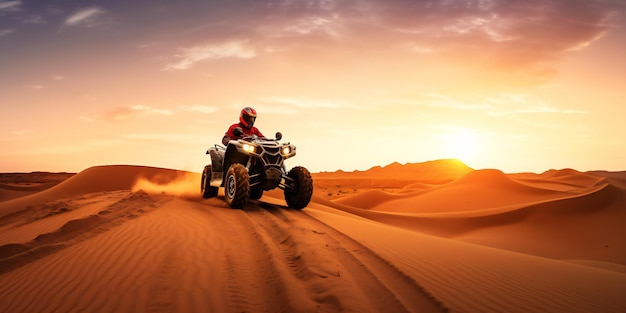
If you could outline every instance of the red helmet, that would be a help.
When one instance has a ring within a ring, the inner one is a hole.
[[[241,110],[241,111],[239,120],[242,125],[247,128],[252,128],[254,124],[257,114],[255,110],[250,107],[246,107]]]

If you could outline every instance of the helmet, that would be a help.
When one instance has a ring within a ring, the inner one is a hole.
[[[250,107],[246,107],[241,110],[240,117],[239,119],[241,124],[246,128],[252,128],[254,124],[257,114],[255,110]]]

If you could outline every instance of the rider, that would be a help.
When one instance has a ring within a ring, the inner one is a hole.
[[[264,137],[262,133],[255,127],[253,126],[257,115],[256,111],[250,107],[246,107],[241,110],[239,119],[239,123],[232,124],[223,137],[222,142],[225,145],[227,145],[229,141],[235,139],[239,139],[245,136],[250,136],[255,135],[259,137]],[[235,132],[236,127],[240,129],[242,133],[236,135]]]

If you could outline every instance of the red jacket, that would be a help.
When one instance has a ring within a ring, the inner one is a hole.
[[[264,136],[256,127],[248,128],[244,127],[240,123],[236,123],[232,125],[231,125],[225,134],[222,140],[223,145],[227,145],[230,140],[243,138],[241,137],[243,136],[235,136],[233,132],[236,127],[240,127],[243,132],[246,136],[250,136],[255,135],[259,137],[264,137]]]

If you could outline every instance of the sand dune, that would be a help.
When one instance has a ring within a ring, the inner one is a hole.
[[[157,183],[167,183],[187,174],[187,172],[173,170],[139,166],[129,166],[122,165],[118,166],[97,166],[89,168],[53,187],[37,193],[24,197],[9,200],[1,203],[0,208],[0,217],[13,213],[26,207],[59,199],[91,193],[124,190],[131,190],[137,181],[142,178],[148,179]]]
[[[36,187],[0,200],[0,312],[448,312],[624,312],[626,306],[622,291],[626,290],[626,190],[620,173],[581,173],[570,169],[541,173],[506,174],[496,170],[472,170],[454,160],[403,165],[395,164],[362,172],[315,173],[315,193],[311,204],[302,211],[287,209],[280,191],[267,192],[260,201],[251,201],[242,211],[228,208],[221,197],[206,200],[199,197],[199,173],[137,166],[99,166],[88,169],[54,186]],[[12,187],[0,185],[0,192],[20,191]]]
[[[436,213],[472,211],[517,205],[562,197],[570,197],[576,194],[570,186],[568,192],[547,189],[518,181],[497,170],[477,170],[469,173],[454,182],[428,190],[418,189],[423,193],[418,197],[401,194],[397,195],[378,205],[371,207],[372,210],[414,213]],[[351,204],[356,207],[363,208],[368,207],[371,202],[368,195],[360,194],[349,198],[339,199],[338,203]],[[585,186],[583,192],[590,186]],[[402,191],[407,192],[406,188]]]
[[[4,201],[12,199],[17,198],[36,193],[50,188],[57,183],[46,183],[40,184],[33,186],[27,185],[29,186],[17,186],[8,184],[4,184],[0,183],[0,201]]]
[[[48,189],[65,180],[74,175],[73,173],[60,173],[38,172],[34,172],[32,173],[0,173],[0,201],[4,201],[21,197]]]

